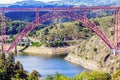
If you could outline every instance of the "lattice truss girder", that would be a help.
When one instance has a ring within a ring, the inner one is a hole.
[[[0,8],[0,12],[2,13],[2,24],[1,22],[2,30],[1,28],[2,32],[2,40],[1,38],[2,42],[2,51],[5,52],[5,47],[4,49],[6,39],[5,22],[5,17],[4,13],[5,11],[12,12],[19,12],[23,11],[21,12],[30,11],[35,11],[36,13],[36,19],[32,21],[32,22],[27,25],[26,26],[20,33],[12,43],[8,49],[7,52],[11,51],[21,40],[23,37],[40,24],[41,24],[47,21],[48,20],[50,20],[56,18],[68,18],[76,20],[81,22],[96,33],[111,49],[118,49],[119,47],[119,37],[118,39],[119,35],[118,33],[119,17],[119,12],[120,6],[114,6],[116,7],[112,6],[113,7],[105,6],[91,6],[89,7],[76,7],[70,8],[72,7],[58,8]],[[102,10],[100,9],[107,10],[113,10],[115,11],[114,24],[115,22],[114,31],[115,35],[114,38],[115,42],[114,45],[112,45],[106,36],[99,28],[99,26],[96,26],[92,21],[87,18],[87,11],[90,10]],[[48,11],[50,12],[41,16],[39,14],[40,11]],[[83,11],[83,15],[81,15],[77,13],[75,13],[75,11],[79,11],[79,10]]]

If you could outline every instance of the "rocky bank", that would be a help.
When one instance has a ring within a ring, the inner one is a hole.
[[[93,70],[98,69],[111,73],[115,71],[120,68],[120,54],[116,55],[117,56],[113,55],[110,51],[110,48],[105,44],[106,43],[101,40],[103,39],[99,39],[101,38],[97,36],[99,35],[93,34],[93,36],[91,38],[80,43],[79,45],[72,49],[70,53],[65,59],[73,63],[79,64],[80,65],[86,68]],[[107,16],[109,17],[95,18],[91,19],[96,22],[98,27],[99,27],[101,31],[105,34],[110,42],[111,43],[114,45],[114,20],[113,16]],[[120,31],[120,28],[119,29]]]

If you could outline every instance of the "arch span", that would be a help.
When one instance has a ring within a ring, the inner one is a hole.
[[[85,25],[96,33],[111,49],[115,48],[113,46],[108,39],[102,32],[99,28],[99,26],[97,26],[94,24],[95,23],[91,21],[85,17],[77,13],[68,11],[59,11],[57,12],[50,12],[39,17],[39,24],[41,24],[49,20],[57,18],[68,18],[76,20],[83,23]],[[36,25],[36,20],[34,20],[34,21],[27,25],[21,32],[17,37],[12,43],[8,49],[7,52],[8,52],[14,48],[21,40],[23,37],[36,27],[39,25],[37,23]]]

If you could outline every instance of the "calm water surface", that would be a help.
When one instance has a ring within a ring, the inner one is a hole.
[[[44,77],[48,74],[54,75],[57,71],[58,72],[70,77],[73,77],[74,75],[79,73],[83,71],[84,69],[85,71],[85,69],[81,67],[70,63],[62,59],[57,57],[53,57],[49,58],[41,56],[27,56],[17,55],[16,58],[16,60],[19,60],[23,65],[24,69],[28,71],[29,72],[31,72],[33,70],[37,70],[42,76],[43,77]]]

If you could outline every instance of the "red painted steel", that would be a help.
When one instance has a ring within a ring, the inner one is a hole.
[[[120,6],[91,6],[87,7],[68,7],[58,8],[60,7],[56,8],[4,8],[4,11],[7,12],[21,12],[24,11],[22,12],[27,11],[37,11],[35,10],[44,11],[73,11],[86,10],[99,10],[97,9],[111,10],[120,9]],[[0,12],[1,12],[3,8],[0,8]]]
[[[115,49],[118,49],[118,44],[119,38],[118,40],[119,35],[118,37],[118,31],[119,19],[119,9],[116,9],[115,12],[114,23],[115,24],[114,27],[115,36],[114,34],[115,45],[114,43]]]
[[[39,10],[37,8],[36,13],[36,25],[40,24],[39,23]]]
[[[77,13],[72,12],[68,11],[70,12],[66,11],[68,12],[63,11],[65,12],[50,12],[44,15],[39,18],[39,24],[43,24],[42,23],[52,19],[59,18],[68,18],[76,20],[81,22],[86,25],[86,26],[92,30],[106,43],[110,48],[114,48],[114,47],[109,41],[107,38],[102,32],[99,28],[99,26],[96,26],[93,22],[86,18],[86,24],[84,21],[85,17]],[[14,48],[26,34],[27,34],[33,29],[36,27],[37,27],[35,23],[36,21],[35,19],[34,21],[30,23],[30,24],[26,26],[13,42],[9,48],[7,52],[8,52]]]
[[[1,30],[1,37],[2,35],[1,40],[1,52],[4,53],[5,53],[5,49],[6,39],[6,35],[5,22],[5,18],[4,7],[2,10],[2,16],[0,17],[2,17]]]
[[[87,14],[87,10],[85,9],[83,10],[84,22],[86,23]]]
[[[97,34],[111,49],[118,49],[119,38],[118,37],[118,31],[119,15],[118,17],[119,13],[120,6],[90,6],[88,7],[71,7],[55,8],[0,8],[0,12],[2,13],[2,25],[1,23],[2,29],[2,51],[4,51],[5,41],[6,40],[5,33],[6,33],[5,30],[5,18],[4,13],[7,12],[21,12],[32,11],[36,12],[36,19],[25,27],[19,35],[12,43],[8,50],[7,50],[8,52],[12,49],[18,44],[16,43],[19,43],[22,38],[34,28],[40,24],[46,21],[51,19],[64,17],[67,18],[71,18],[79,21],[83,23]],[[99,28],[99,27],[95,25],[92,21],[88,20],[86,12],[89,10],[102,10],[100,9],[105,10],[115,10],[115,23],[114,27],[115,37],[114,35],[115,42],[113,46],[112,44],[102,32]],[[50,12],[40,17],[39,16],[39,12],[41,12],[42,11],[48,11]],[[74,11],[83,11],[83,16],[79,14],[75,13],[72,12]]]

